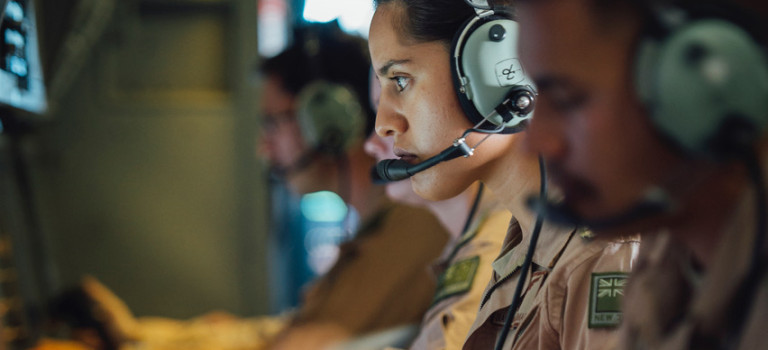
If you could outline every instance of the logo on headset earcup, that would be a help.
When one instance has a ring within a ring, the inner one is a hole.
[[[309,147],[325,153],[337,155],[341,154],[353,144],[363,138],[365,118],[364,110],[354,92],[346,86],[325,81],[315,81],[304,87],[297,96],[297,116],[302,135]]]
[[[522,122],[530,118],[534,102],[535,90],[531,81],[524,72],[517,53],[518,24],[506,16],[492,15],[477,16],[468,20],[454,38],[452,46],[452,61],[451,68],[455,89],[463,110],[473,125],[479,124],[487,115],[492,125],[505,127],[504,132],[515,132],[522,128]],[[522,88],[528,91],[522,100],[518,100],[523,94],[519,93]],[[490,129],[486,124],[485,129]]]
[[[690,154],[718,158],[731,153],[754,142],[768,124],[768,64],[762,47],[742,28],[731,22],[716,18],[705,18],[683,24],[661,39],[646,37],[638,48],[636,72],[636,88],[656,127],[673,143]]]

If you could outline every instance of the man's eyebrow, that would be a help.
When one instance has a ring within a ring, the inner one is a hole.
[[[399,65],[408,63],[412,60],[408,59],[405,59],[401,60],[390,60],[379,69],[378,72],[380,76],[386,76],[390,68],[396,65]]]
[[[561,88],[568,87],[572,86],[571,81],[569,79],[555,75],[544,75],[537,77],[533,77],[534,84],[536,85],[536,89],[540,92],[553,89],[554,88]]]

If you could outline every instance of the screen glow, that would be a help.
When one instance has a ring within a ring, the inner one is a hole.
[[[303,14],[303,18],[309,22],[328,22],[338,18],[341,28],[345,31],[367,37],[370,23],[374,10],[372,1],[350,0],[306,0]]]
[[[327,191],[323,191],[303,195],[300,204],[302,214],[309,220],[316,222],[342,222],[347,215],[347,207],[343,200],[335,193]]]

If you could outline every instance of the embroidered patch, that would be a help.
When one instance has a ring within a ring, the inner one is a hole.
[[[589,328],[602,328],[618,326],[622,319],[621,304],[624,294],[624,290],[627,280],[627,274],[620,272],[615,272],[611,273],[593,273],[591,278],[588,320]]]
[[[471,289],[477,269],[478,269],[480,256],[473,257],[458,261],[447,268],[439,278],[437,287],[437,291],[433,299],[432,305],[448,297],[467,292]]]

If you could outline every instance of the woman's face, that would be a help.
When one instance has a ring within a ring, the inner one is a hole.
[[[452,86],[448,48],[441,42],[417,43],[401,35],[394,26],[406,14],[398,3],[387,3],[379,6],[374,14],[369,34],[369,47],[374,69],[380,81],[381,93],[376,122],[376,132],[383,137],[394,137],[394,154],[409,163],[420,163],[448,147],[472,125],[462,111]],[[511,138],[502,136],[492,136],[480,146],[473,156],[444,162],[412,177],[412,186],[416,193],[429,200],[443,200],[456,196],[477,180],[484,180],[493,174],[494,161],[510,147]],[[467,139],[469,145],[473,146],[485,136],[472,133]]]

